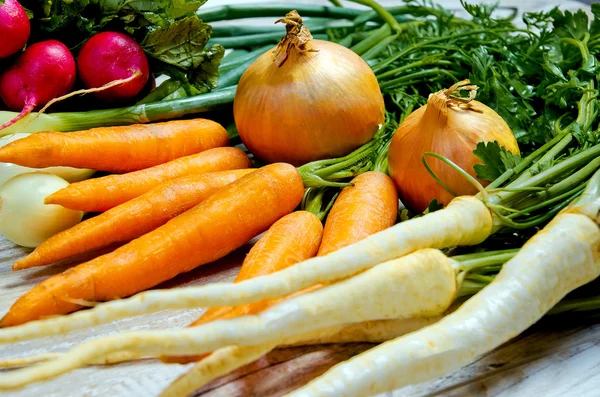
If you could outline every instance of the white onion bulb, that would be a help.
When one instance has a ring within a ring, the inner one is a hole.
[[[67,209],[58,205],[44,205],[44,198],[69,184],[63,179],[53,174],[37,172],[18,175],[5,182],[0,188],[0,233],[9,240],[19,245],[32,248],[37,246],[53,235],[73,226],[82,220],[83,212]]]

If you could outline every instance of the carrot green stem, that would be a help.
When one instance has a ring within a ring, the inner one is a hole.
[[[391,29],[389,25],[386,24],[375,30],[371,35],[370,35],[353,46],[350,49],[359,55],[363,54],[379,42],[387,37],[391,35]]]
[[[444,156],[436,153],[430,152],[425,152],[422,156],[422,161],[426,169],[439,184],[452,195],[457,196],[454,192],[437,177],[433,171],[429,166],[427,162],[426,157],[433,157],[442,161],[458,172],[474,186],[476,187],[483,196],[483,197],[487,197],[487,193],[482,185],[478,181],[459,166]]]
[[[551,205],[562,201],[572,196],[576,195],[584,190],[586,186],[586,182],[580,183],[580,185],[573,189],[554,197],[553,198],[542,202],[538,204],[523,208],[521,211],[524,213],[531,213],[540,209],[551,206]],[[508,215],[508,218],[513,218],[519,215],[517,214]]]
[[[418,61],[412,62],[394,69],[388,71],[377,76],[378,80],[382,80],[389,77],[397,75],[404,71],[412,69],[416,67],[432,65],[452,65],[452,62],[441,59],[438,57],[432,57],[429,59],[423,59]]]
[[[477,281],[489,284],[490,283],[494,280],[495,276],[496,275],[484,275],[475,273],[470,275],[470,279],[476,281]]]
[[[514,188],[510,188],[506,187],[508,188],[499,188],[491,189],[485,188],[489,192],[487,193],[506,192],[532,192],[543,191],[546,189],[542,187],[526,187]]]
[[[397,60],[401,59],[417,49],[429,46],[429,45],[464,37],[486,33],[490,34],[511,33],[521,32],[529,34],[534,34],[527,30],[513,28],[509,29],[482,29],[463,32],[423,41],[419,43],[410,46],[390,57],[373,66],[373,71],[377,74],[385,68]]]
[[[537,194],[537,196],[520,203],[517,205],[520,207],[533,204],[541,199],[550,198],[562,192],[580,189],[581,184],[586,182],[597,169],[600,168],[600,157],[596,157],[586,165],[568,177]]]
[[[576,312],[595,311],[600,309],[600,295],[590,297],[577,299],[567,299],[558,303],[558,304],[547,313],[549,315],[553,315],[565,313],[570,312]]]
[[[328,188],[316,188],[312,187],[307,189],[306,190],[301,205],[301,209],[305,210],[314,214],[322,221],[324,220],[334,204],[339,194],[339,190],[326,201],[324,207],[324,201]]]
[[[600,156],[600,144],[599,144],[581,152],[537,174],[531,176],[525,180],[517,180],[507,186],[510,188],[532,186],[543,186],[551,182],[568,171],[582,167],[591,166],[597,166],[597,161],[591,161]],[[502,197],[502,201],[505,202],[521,193],[515,192],[508,192]]]
[[[392,117],[388,115],[386,123],[380,129],[373,139],[346,156],[338,158],[319,160],[298,167],[298,170],[302,177],[306,187],[320,187],[324,186],[337,187],[345,187],[351,185],[347,182],[338,182],[342,180],[346,180],[365,172],[374,169],[377,159],[385,155],[383,151],[387,152],[386,148],[388,147],[392,136],[395,131],[396,125]]]
[[[373,0],[350,0],[353,2],[367,6],[372,8],[381,18],[384,21],[388,24],[390,28],[396,31],[400,31],[402,28],[401,26],[392,14],[377,2]]]
[[[577,193],[576,195],[568,198],[557,206],[554,207],[542,214],[531,218],[525,221],[518,222],[513,220],[494,207],[490,208],[494,214],[496,218],[500,220],[503,226],[507,226],[516,229],[525,229],[533,227],[553,218],[556,214],[569,205],[572,201],[578,197]]]
[[[453,257],[451,258],[460,262],[460,269],[463,271],[469,271],[486,266],[502,264],[513,258],[520,249],[510,249],[512,250],[507,250],[492,252],[485,252],[483,256],[478,257],[476,256],[471,259],[470,255],[465,255],[460,257]]]
[[[350,19],[355,18],[363,14],[363,10],[352,8],[313,5],[298,3],[292,3],[274,4],[270,3],[258,4],[253,4],[242,4],[230,5],[208,8],[201,8],[196,14],[202,21],[206,23],[218,21],[258,17],[280,17],[292,10],[296,10],[301,16],[310,17],[346,18]]]
[[[408,82],[412,82],[412,80],[425,77],[436,76],[444,75],[449,77],[455,81],[458,81],[458,79],[454,73],[440,68],[434,68],[432,69],[428,69],[408,74],[405,75],[392,80],[390,80],[380,84],[381,89],[383,90],[396,88],[404,83]]]
[[[520,176],[514,181],[510,183],[508,187],[515,185],[527,180],[541,171],[544,166],[548,164],[570,144],[573,138],[572,134],[568,133],[564,133],[554,138],[549,142],[540,148],[541,149],[546,147],[550,149],[530,168],[525,173],[521,173],[530,163],[521,166],[522,161],[515,169],[515,174]],[[531,154],[533,155],[527,157],[531,157],[538,152],[537,151]],[[557,140],[560,136],[562,139]],[[547,145],[552,143],[554,145]]]
[[[387,37],[372,47],[367,51],[362,54],[361,57],[366,60],[374,59],[383,51],[393,42],[398,39],[398,33]]]

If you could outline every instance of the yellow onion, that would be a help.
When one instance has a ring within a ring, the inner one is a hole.
[[[432,177],[423,164],[422,156],[426,151],[440,154],[451,160],[474,177],[476,176],[473,166],[482,162],[473,153],[478,142],[497,142],[500,146],[513,153],[519,153],[518,145],[513,133],[506,123],[494,110],[475,100],[477,87],[468,85],[469,81],[465,80],[449,88],[430,95],[427,104],[414,111],[401,124],[392,138],[388,155],[389,171],[396,184],[403,204],[408,208],[417,212],[424,211],[433,199],[446,205],[454,196],[447,191]],[[438,159],[428,157],[427,162],[435,175],[457,195],[469,195],[477,193],[477,189],[460,173]],[[471,92],[468,99],[453,95],[464,90]],[[484,186],[489,182],[479,180]]]
[[[234,113],[236,125],[242,141],[251,152],[260,159],[267,162],[284,162],[299,165],[315,160],[346,155],[372,138],[384,120],[384,102],[376,77],[365,61],[352,51],[335,43],[313,39],[297,12],[293,11],[280,21],[286,23],[287,34],[276,48],[263,54],[245,71],[238,85],[234,102]]]

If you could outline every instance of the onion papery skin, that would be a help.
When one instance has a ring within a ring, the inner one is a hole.
[[[301,52],[292,48],[285,62],[279,66],[274,61],[274,51],[269,51],[259,57],[246,71],[239,82],[234,102],[234,116],[239,134],[246,147],[259,159],[266,162],[286,162],[297,166],[311,161],[345,155],[372,139],[384,120],[384,101],[375,75],[366,63],[352,51],[335,43],[312,39],[308,44],[313,51]]]
[[[389,172],[395,183],[402,203],[410,210],[416,213],[423,212],[432,200],[436,198],[439,204],[448,204],[454,197],[439,184],[426,169],[421,157],[426,151],[441,154],[455,163],[474,177],[476,176],[473,166],[482,162],[473,153],[478,143],[497,141],[500,146],[514,153],[519,153],[518,145],[514,135],[507,124],[495,111],[478,101],[472,101],[467,104],[454,104],[449,106],[443,92],[438,92],[430,96],[428,103],[411,113],[401,124],[393,136],[388,154]],[[432,157],[426,157],[427,163],[438,178],[458,195],[472,195],[478,192],[477,188],[458,172],[440,160]],[[485,187],[490,182],[479,180]]]

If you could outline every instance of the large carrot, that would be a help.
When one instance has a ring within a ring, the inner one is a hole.
[[[283,216],[291,212],[301,201],[304,191],[302,180],[296,169],[292,165],[279,163],[266,166],[228,185],[198,205],[173,219],[157,229],[127,244],[112,252],[70,269],[45,281],[17,300],[0,322],[0,326],[13,326],[50,315],[70,313],[83,307],[74,300],[104,301],[127,296],[152,287],[179,274],[222,257],[236,249],[266,229]]]
[[[312,257],[316,255],[321,240],[323,228],[319,219],[310,212],[302,211],[297,211],[282,218],[271,226],[265,234],[252,248],[243,263],[241,269],[234,282],[235,283],[256,277],[270,274]],[[195,326],[219,319],[226,319],[260,312],[273,305],[275,300],[264,300],[235,307],[229,306],[210,308],[199,319],[189,326]],[[187,363],[199,360],[203,356],[187,356],[185,357],[165,357],[162,361],[169,362]]]
[[[74,183],[45,198],[45,204],[57,204],[70,209],[76,209],[88,212],[102,212],[135,198],[149,191],[153,188],[169,180],[186,175],[237,169],[249,168],[251,164],[247,155],[239,149],[231,147],[224,147],[211,149],[201,153],[184,157],[146,169],[124,174],[115,174]]]
[[[318,255],[323,256],[359,241],[371,235],[393,226],[397,217],[398,207],[398,195],[393,180],[382,172],[370,171],[357,176],[352,181],[353,186],[344,188],[336,200],[327,218]]]
[[[53,236],[39,246],[29,255],[13,264],[13,270],[17,270],[50,264],[86,252],[108,246],[113,243],[130,241],[152,231],[169,220],[195,206],[228,184],[254,171],[254,169],[245,169],[201,174],[197,174],[181,177],[165,183],[134,199],[124,203],[94,217],[88,219],[68,229]]]
[[[167,162],[180,157],[198,153],[211,148],[226,146],[230,142],[226,130],[216,122],[204,119],[192,119],[150,124],[139,124],[126,126],[93,128],[89,130],[65,133],[51,131],[36,133],[8,144],[0,149],[0,161],[35,168],[41,168],[53,166],[69,166],[79,168],[87,168],[112,172],[131,172]]]

